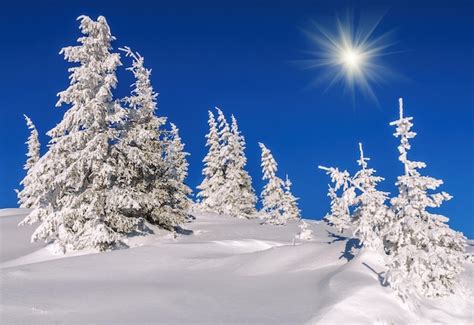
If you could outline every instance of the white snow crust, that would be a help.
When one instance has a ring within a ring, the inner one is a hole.
[[[0,209],[0,324],[57,324],[88,323],[100,324],[179,323],[213,324],[217,323],[292,324],[340,324],[345,323],[385,324],[429,323],[473,324],[474,297],[472,292],[474,264],[466,263],[456,295],[438,299],[419,298],[404,304],[392,289],[381,285],[384,267],[383,262],[374,252],[351,249],[353,242],[322,222],[306,220],[313,233],[313,240],[294,239],[299,230],[298,221],[289,221],[287,226],[261,225],[258,219],[244,219],[206,213],[196,213],[193,221],[184,225],[177,235],[155,228],[153,234],[128,238],[130,248],[105,252],[83,251],[57,255],[49,244],[29,242],[34,226],[16,226],[29,213],[27,209]],[[469,245],[467,249],[473,252],[473,246]]]

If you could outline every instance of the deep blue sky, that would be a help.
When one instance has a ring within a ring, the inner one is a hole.
[[[352,170],[356,169],[357,143],[362,140],[373,165],[386,180],[381,188],[396,193],[393,183],[403,170],[398,160],[397,142],[388,123],[397,117],[397,98],[403,95],[407,114],[413,116],[418,137],[412,142],[411,158],[427,162],[426,174],[444,179],[443,189],[455,197],[438,211],[449,216],[451,226],[474,238],[473,114],[474,100],[473,1],[215,1],[135,1],[85,1],[26,1],[4,2],[0,11],[1,70],[0,81],[1,102],[0,151],[0,207],[16,207],[15,189],[22,177],[27,130],[22,115],[27,113],[38,126],[43,146],[49,141],[44,134],[60,120],[65,110],[55,108],[56,94],[68,85],[67,63],[58,54],[61,47],[74,44],[79,35],[76,17],[83,14],[95,17],[105,15],[117,40],[114,48],[127,45],[140,52],[153,72],[152,78],[155,89],[160,93],[158,114],[167,116],[180,127],[187,149],[191,154],[189,184],[194,188],[200,181],[207,122],[207,110],[218,105],[228,114],[234,113],[247,140],[248,167],[258,194],[262,186],[259,164],[260,154],[257,141],[264,142],[273,152],[278,162],[281,176],[288,172],[293,181],[295,195],[299,196],[304,217],[321,219],[330,207],[326,196],[328,177],[316,168],[318,164],[338,166]],[[385,64],[405,76],[406,80],[391,80],[376,89],[380,107],[357,93],[355,106],[350,96],[343,95],[342,86],[328,90],[307,87],[319,72],[300,69],[293,61],[306,58],[305,50],[312,48],[302,30],[313,21],[325,23],[348,8],[365,12],[388,10],[376,34],[395,29],[395,48],[404,52],[385,57]],[[131,80],[128,73],[120,72],[118,96],[126,95]]]

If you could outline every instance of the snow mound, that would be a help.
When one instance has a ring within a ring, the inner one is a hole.
[[[214,241],[212,242],[223,246],[232,250],[236,253],[249,253],[266,250],[275,247],[285,245],[284,243],[280,243],[271,241],[267,241],[251,239],[244,240],[226,240]]]
[[[354,249],[355,244],[323,223],[308,221],[308,226],[313,232],[313,241],[294,239],[299,230],[298,222],[291,222],[286,226],[260,225],[258,220],[247,220],[205,213],[195,214],[196,220],[183,226],[176,238],[168,232],[156,229],[152,235],[129,238],[129,248],[102,253],[80,252],[56,256],[47,244],[41,243],[31,244],[29,239],[34,227],[16,227],[29,210],[9,209],[0,211],[0,323],[46,324],[57,323],[135,324],[142,323],[209,323],[301,324],[305,323],[330,324],[352,323],[375,324],[435,323],[456,324],[469,324],[473,322],[474,299],[472,289],[474,264],[466,264],[457,295],[441,299],[419,299],[404,305],[391,289],[382,285],[384,267],[380,257],[373,253]]]

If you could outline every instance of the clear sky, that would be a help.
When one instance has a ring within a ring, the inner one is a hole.
[[[393,130],[387,123],[397,118],[397,97],[404,97],[406,114],[414,117],[414,130],[419,134],[412,143],[411,159],[428,162],[424,173],[445,180],[442,189],[455,197],[437,211],[448,215],[452,227],[474,238],[474,160],[473,112],[474,104],[474,10],[472,1],[204,1],[136,1],[5,1],[0,11],[1,66],[0,85],[1,102],[0,151],[0,208],[17,206],[14,190],[24,174],[25,143],[28,133],[22,114],[28,114],[39,128],[44,151],[48,139],[44,134],[61,119],[65,108],[55,108],[56,94],[68,86],[68,65],[58,53],[62,46],[74,45],[79,34],[76,17],[82,14],[93,16],[105,15],[117,40],[114,48],[127,45],[143,54],[147,66],[153,69],[152,84],[160,94],[158,114],[167,116],[179,126],[187,149],[191,154],[189,183],[193,188],[200,183],[207,123],[207,110],[219,105],[226,114],[234,113],[247,140],[248,169],[252,176],[257,194],[262,190],[258,142],[264,142],[273,152],[282,178],[287,172],[294,182],[294,194],[299,197],[304,218],[321,219],[328,210],[327,176],[316,168],[320,164],[355,170],[359,141],[364,143],[366,155],[372,158],[371,164],[386,180],[380,188],[395,193],[394,182],[403,169],[398,161],[397,140],[392,136]],[[400,52],[383,58],[386,65],[404,76],[374,87],[381,106],[356,93],[355,105],[340,84],[325,92],[323,87],[308,87],[321,71],[301,69],[294,61],[308,58],[306,51],[313,47],[302,31],[314,21],[332,25],[335,16],[348,8],[368,13],[387,10],[376,35],[394,29],[395,49]],[[132,80],[126,72],[120,70],[117,97],[126,95]]]

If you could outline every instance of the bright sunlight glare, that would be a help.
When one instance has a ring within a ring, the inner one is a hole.
[[[373,89],[373,85],[378,85],[395,73],[381,63],[380,57],[392,54],[385,51],[394,44],[389,41],[390,32],[376,36],[375,32],[381,20],[384,15],[360,16],[356,23],[353,15],[349,12],[342,21],[338,16],[334,29],[324,27],[315,21],[310,30],[305,31],[315,48],[314,50],[309,52],[311,59],[303,60],[305,69],[320,69],[315,82],[322,85],[327,89],[339,83],[343,85],[345,91],[349,91],[354,98],[356,89],[377,103],[377,98]]]
[[[346,64],[347,68],[351,70],[356,69],[362,64],[363,64],[361,55],[355,50],[353,49],[347,49],[342,53],[341,57],[342,61]]]

